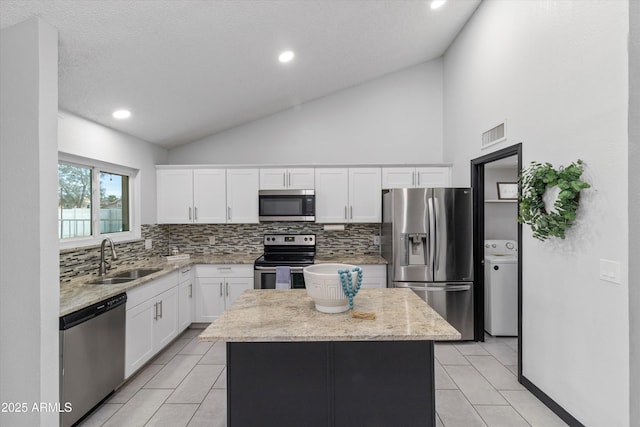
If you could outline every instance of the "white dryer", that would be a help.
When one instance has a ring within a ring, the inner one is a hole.
[[[485,260],[484,270],[485,288],[484,292],[485,296],[485,331],[494,336],[518,336],[518,323],[517,314],[518,300],[517,277],[518,273],[517,242],[510,240],[485,240],[484,250]]]

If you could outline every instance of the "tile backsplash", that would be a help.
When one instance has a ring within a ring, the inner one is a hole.
[[[170,246],[178,248],[181,253],[198,254],[247,253],[263,253],[263,234],[316,234],[317,251],[319,255],[361,254],[379,254],[379,246],[373,244],[372,235],[379,235],[380,229],[379,224],[347,224],[344,231],[325,231],[322,224],[308,223],[282,222],[247,224],[200,224],[166,225],[160,226],[168,230]],[[209,245],[209,236],[215,237],[215,245]]]
[[[142,239],[128,242],[116,243],[117,260],[111,261],[110,247],[106,247],[109,251],[107,259],[114,268],[152,257],[156,257],[165,252],[168,244],[167,237],[164,230],[158,225],[142,225],[141,230]],[[74,249],[65,249],[60,251],[60,280],[64,281],[78,276],[90,274],[97,274],[100,260],[100,245]],[[150,251],[145,249],[144,239],[153,238],[153,247]]]
[[[380,234],[380,224],[345,224],[345,231],[325,231],[322,224],[273,222],[275,223],[245,224],[154,224],[143,225],[141,231],[142,239],[130,242],[116,243],[118,259],[111,264],[115,268],[141,260],[168,254],[172,247],[177,247],[180,252],[194,255],[246,253],[261,254],[263,249],[263,234],[315,234],[318,255],[365,254],[380,254],[380,247],[374,244],[371,236]],[[74,277],[97,273],[100,256],[100,246],[93,246],[85,248],[60,250],[60,280],[69,280]],[[144,239],[153,239],[153,248],[148,250],[144,248]],[[209,236],[215,237],[215,245],[209,245]]]

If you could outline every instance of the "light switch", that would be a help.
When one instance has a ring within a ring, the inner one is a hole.
[[[145,239],[145,249],[152,249],[152,239]]]
[[[376,245],[380,245],[380,236],[376,235],[371,236],[373,237],[373,244]]]
[[[600,279],[614,283],[620,284],[620,262],[602,259],[600,259]]]

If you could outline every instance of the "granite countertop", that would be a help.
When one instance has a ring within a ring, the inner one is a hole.
[[[217,254],[215,255],[202,255],[192,256],[188,259],[168,263],[164,258],[159,257],[147,259],[124,265],[120,265],[110,271],[105,277],[109,277],[121,272],[137,268],[161,268],[159,271],[144,277],[126,283],[107,285],[92,285],[87,283],[99,278],[98,274],[85,275],[60,283],[60,317],[68,314],[126,291],[178,270],[181,268],[197,264],[245,264],[252,265],[261,254]]]
[[[97,274],[80,276],[60,283],[60,316],[63,316],[141,285],[184,267],[199,264],[248,264],[253,265],[254,261],[262,254],[252,253],[250,254],[223,254],[191,256],[189,259],[171,262],[167,262],[163,257],[151,258],[124,265],[120,265],[113,269],[104,277],[109,277],[121,272],[137,268],[160,268],[160,271],[127,283],[108,285],[90,285],[89,282],[98,278]],[[387,264],[386,260],[379,255],[321,255],[316,258],[316,263],[325,263],[338,262],[357,265],[370,264]]]
[[[387,260],[378,254],[350,255],[352,254],[342,255],[324,255],[316,255],[315,260],[314,258],[315,263],[343,263],[355,265],[380,264],[388,264]]]
[[[398,288],[388,289],[361,289],[354,301],[354,309],[363,312],[373,312],[376,316],[376,320],[353,319],[349,311],[336,314],[327,314],[317,311],[312,300],[304,290],[247,290],[215,321],[200,335],[200,341],[263,342],[326,341],[391,341],[414,340],[458,340],[462,337],[457,331],[411,290]]]

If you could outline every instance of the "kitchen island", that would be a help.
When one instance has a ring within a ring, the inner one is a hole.
[[[251,290],[246,292],[199,336],[201,341],[227,341],[227,414],[229,426],[391,426],[435,426],[435,401],[433,340],[460,340],[460,334],[414,293],[407,289],[361,289],[354,301],[356,310],[375,313],[375,320],[354,319],[349,313],[327,314],[318,312],[304,290]]]

